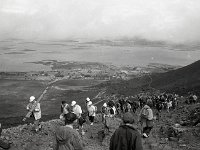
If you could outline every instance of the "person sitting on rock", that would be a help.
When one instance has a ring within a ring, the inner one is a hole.
[[[77,117],[74,113],[70,112],[69,113],[64,115],[65,121],[65,126],[61,126],[57,128],[56,127],[55,134],[55,139],[53,143],[53,150],[83,150],[83,144],[80,136],[78,132],[74,129],[73,128],[73,123],[76,122],[77,118]]]
[[[134,126],[134,124],[136,120],[133,114],[129,112],[128,112],[124,114],[122,118],[123,122],[123,123],[114,133],[111,137],[110,141],[110,145],[109,150],[143,150],[141,139],[141,136],[137,130]]]
[[[34,107],[35,105],[34,111],[32,113],[31,117],[34,117],[35,121],[34,119],[34,127],[36,132],[40,131],[38,130],[41,129],[41,124],[40,126],[39,121],[41,118],[41,113],[40,102],[39,104],[36,100],[35,102],[35,97],[33,96],[31,96],[29,100],[29,103],[26,108],[27,110],[31,110],[33,106]]]

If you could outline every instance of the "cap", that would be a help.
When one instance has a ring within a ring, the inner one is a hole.
[[[85,99],[88,101],[90,101],[90,98],[88,97]]]
[[[129,112],[128,112],[124,114],[122,119],[124,123],[131,123],[131,124],[135,122],[135,118],[133,114]]]
[[[72,101],[71,106],[74,106],[76,103],[76,101]]]
[[[29,102],[31,102],[35,100],[35,97],[33,96],[31,96],[29,100]]]

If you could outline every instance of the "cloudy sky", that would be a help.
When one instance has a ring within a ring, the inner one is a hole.
[[[200,0],[0,0],[0,38],[27,38],[40,39],[75,38],[106,38],[133,37],[138,36],[152,40],[164,40],[176,42],[183,42],[187,41],[192,42],[199,42],[200,36]]]

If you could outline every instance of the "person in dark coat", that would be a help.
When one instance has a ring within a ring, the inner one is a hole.
[[[141,135],[139,133],[136,128],[135,129],[133,124],[134,124],[136,119],[134,119],[134,116],[129,112],[128,112],[124,114],[122,119],[123,121],[123,125],[122,125],[115,131],[110,140],[110,145],[109,150],[143,150],[141,139]]]
[[[55,134],[55,138],[53,146],[53,150],[83,150],[83,143],[81,138],[78,132],[74,129],[73,128],[73,124],[77,119],[77,118],[76,114],[70,112],[64,115],[65,121],[65,126],[60,126],[60,127],[56,129]]]

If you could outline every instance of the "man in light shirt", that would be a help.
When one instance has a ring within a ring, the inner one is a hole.
[[[93,106],[91,101],[89,101],[88,104],[88,112],[89,120],[91,123],[92,126],[94,122],[94,118],[96,115],[96,109],[94,105]]]

